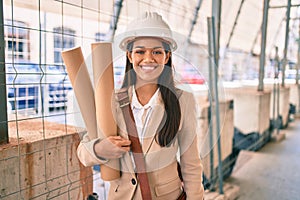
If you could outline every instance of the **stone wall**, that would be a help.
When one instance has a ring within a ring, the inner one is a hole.
[[[81,164],[77,158],[76,149],[79,143],[80,139],[78,130],[74,127],[43,121],[41,124],[41,119],[32,119],[34,120],[15,121],[9,122],[9,128],[10,142],[4,145],[0,145],[0,199],[6,200],[17,199],[84,199],[93,192],[93,184],[92,171],[91,167],[86,168]]]

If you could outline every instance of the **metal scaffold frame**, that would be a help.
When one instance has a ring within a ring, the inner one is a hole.
[[[269,0],[264,0],[263,17],[262,27],[261,32],[262,37],[261,42],[260,62],[259,75],[259,80],[258,91],[263,91],[264,89],[263,79],[264,79],[265,58],[266,42],[267,31],[268,15],[269,4]]]
[[[283,60],[282,77],[282,81],[281,86],[284,87],[285,85],[285,73],[287,61],[287,52],[289,37],[289,30],[290,14],[291,4],[291,0],[288,0],[286,16],[286,24],[285,37],[285,41],[283,55]]]
[[[3,12],[2,10],[0,17],[0,25],[1,23],[0,30],[0,98],[2,102],[1,104],[0,102],[0,111],[1,109],[0,116],[0,144],[4,143],[8,143],[9,138],[8,135],[7,115],[7,111],[6,90],[6,83],[5,64],[5,50],[4,31],[4,26],[3,28],[4,21],[3,16]],[[0,0],[0,8],[3,9],[3,0]]]
[[[207,19],[208,29],[208,33],[209,55],[209,68],[210,78],[209,82],[210,90],[213,94],[213,98],[211,97],[209,98],[210,102],[210,110],[211,122],[215,120],[212,119],[215,118],[216,122],[215,126],[216,128],[216,132],[213,131],[213,125],[214,124],[210,123],[209,133],[210,135],[210,149],[213,149],[213,136],[215,134],[217,135],[218,163],[218,169],[219,189],[219,193],[223,195],[223,178],[222,165],[221,148],[220,135],[221,137],[220,130],[220,112],[219,107],[218,84],[218,69],[217,52],[218,48],[216,46],[216,38],[214,17]],[[212,180],[213,172],[213,150],[211,152],[211,159],[210,157],[211,163],[211,178]]]

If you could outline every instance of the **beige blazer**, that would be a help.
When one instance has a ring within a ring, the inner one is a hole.
[[[182,191],[181,182],[178,176],[177,169],[177,158],[180,159],[181,170],[184,181],[184,186],[188,200],[199,200],[203,199],[204,190],[202,184],[202,173],[203,171],[201,163],[197,144],[196,127],[196,106],[194,98],[192,94],[184,91],[178,90],[181,94],[179,99],[180,103],[182,116],[178,134],[173,144],[168,147],[162,147],[156,142],[155,137],[164,114],[164,106],[162,100],[153,108],[153,112],[146,128],[142,148],[145,156],[146,168],[148,173],[149,183],[153,200],[176,200]],[[142,200],[139,184],[133,166],[131,152],[127,152],[120,160],[122,173],[120,178],[116,180],[110,181],[110,188],[108,198],[110,200],[132,200]],[[86,133],[77,149],[78,156],[83,165],[87,166],[100,165],[105,164],[109,165],[110,160],[103,160],[98,158],[93,151],[93,145],[97,139],[90,140]],[[123,115],[118,102],[116,102],[116,119],[118,126],[118,134],[127,139],[128,137]],[[129,95],[133,94],[130,87],[129,89]]]

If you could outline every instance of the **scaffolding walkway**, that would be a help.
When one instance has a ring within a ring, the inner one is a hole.
[[[268,142],[263,148],[256,152],[242,151],[239,156],[232,175],[226,181],[239,186],[240,187],[240,191],[238,200],[269,199],[276,200],[286,200],[299,199],[300,193],[299,189],[300,181],[300,171],[299,173],[300,165],[299,159],[300,153],[300,120],[299,118],[289,124],[289,127],[281,131],[285,133],[286,139],[279,142]]]

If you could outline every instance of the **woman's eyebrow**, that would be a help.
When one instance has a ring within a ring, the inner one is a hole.
[[[147,48],[144,46],[135,46],[134,49],[139,48]],[[152,49],[164,48],[161,46],[155,46],[157,47],[153,47]]]

